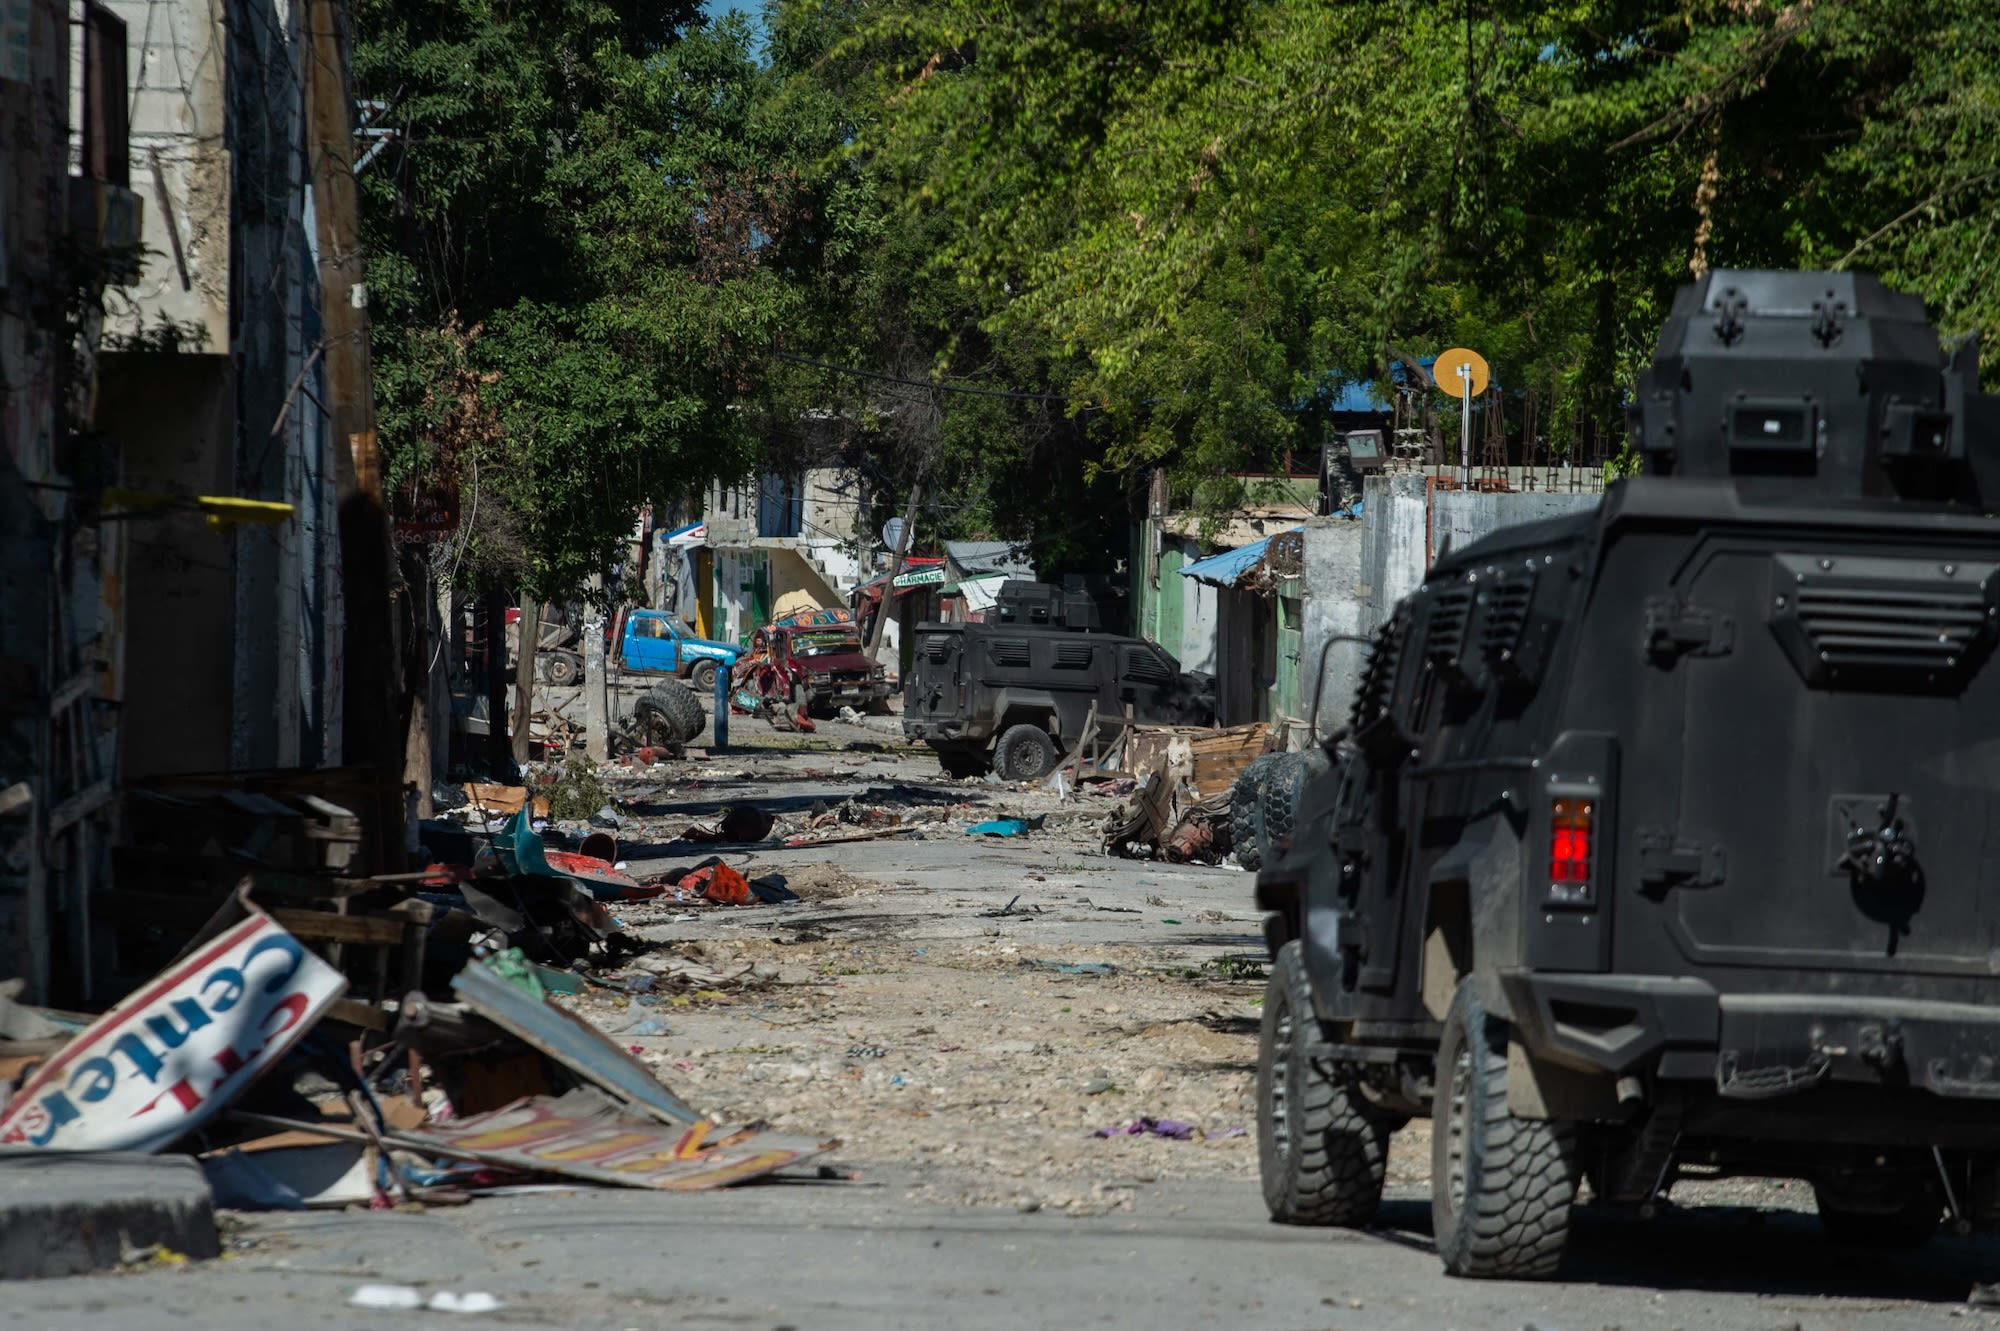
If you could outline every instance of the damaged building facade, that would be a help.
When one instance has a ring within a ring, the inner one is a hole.
[[[106,942],[92,915],[116,875],[125,803],[133,790],[162,774],[298,767],[339,761],[339,616],[331,445],[322,415],[300,7],[272,1],[11,0],[0,11],[0,411],[8,458],[0,477],[0,568],[9,591],[0,613],[0,855],[0,972],[25,976],[29,995],[77,1001],[105,988]]]

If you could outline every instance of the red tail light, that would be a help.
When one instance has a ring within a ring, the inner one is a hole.
[[[1550,827],[1550,880],[1549,899],[1553,904],[1586,905],[1592,900],[1591,876],[1595,802],[1585,798],[1565,797],[1552,800]]]

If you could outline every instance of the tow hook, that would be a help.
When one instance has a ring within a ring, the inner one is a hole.
[[[1879,1025],[1871,1023],[1862,1027],[1858,1033],[1858,1045],[1856,1052],[1863,1063],[1885,1076],[1902,1067],[1906,1061],[1900,1022],[1893,1018]]]

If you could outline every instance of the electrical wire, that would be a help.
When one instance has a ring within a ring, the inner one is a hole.
[[[932,381],[912,379],[857,367],[847,366],[786,352],[772,352],[776,359],[870,380],[938,392],[1012,400],[1063,402],[1075,400],[1065,395],[1050,391],[1034,392],[988,388],[949,380]]]

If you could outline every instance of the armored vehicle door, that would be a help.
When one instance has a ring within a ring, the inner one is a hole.
[[[928,623],[919,630],[912,660],[912,668],[904,686],[906,717],[943,719],[960,716],[965,706],[962,670],[962,651],[965,635],[962,627]]]
[[[1666,593],[1647,603],[1647,652],[1657,676],[1678,675],[1684,689],[1676,809],[1658,803],[1637,815],[1621,876],[1655,930],[1618,930],[1620,966],[1658,968],[1678,955],[1703,967],[1987,976],[2000,961],[2000,668],[1990,660],[2000,600],[2000,556],[1990,536],[1909,525],[1893,533],[1821,526],[1701,533]],[[1620,785],[1628,791],[1657,777],[1634,767],[1669,755],[1631,753]]]

